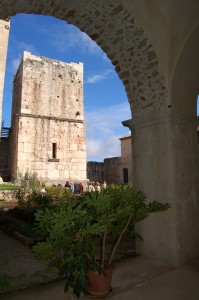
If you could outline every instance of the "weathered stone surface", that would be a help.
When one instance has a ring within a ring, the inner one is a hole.
[[[14,80],[13,113],[11,143],[12,160],[11,161],[11,174],[12,178],[16,178],[19,172],[23,173],[27,170],[37,173],[42,180],[52,180],[77,179],[81,180],[86,178],[86,152],[85,129],[83,111],[83,64],[67,63],[62,62],[45,58],[46,57],[35,56],[28,52],[24,52],[21,63]],[[75,157],[76,163],[71,162]]]

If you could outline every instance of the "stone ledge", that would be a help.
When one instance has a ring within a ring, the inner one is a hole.
[[[59,162],[59,159],[54,159],[56,158],[52,159],[48,159],[48,162]]]

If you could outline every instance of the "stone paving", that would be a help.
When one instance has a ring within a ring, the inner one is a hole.
[[[120,262],[116,263],[116,268],[113,276],[112,291],[105,299],[124,300],[129,300],[133,299],[138,300],[199,300],[199,260],[191,262],[190,264],[182,267],[176,268],[164,264],[150,259],[146,257],[136,256],[138,257],[126,259]],[[27,288],[21,291],[3,295],[0,298],[3,300],[53,300],[57,299],[62,300],[73,300],[77,298],[71,292],[66,294],[63,291],[65,281],[61,280],[51,283],[46,283],[41,285],[41,278],[48,280],[50,275],[45,271],[46,265],[38,261],[31,255],[31,250],[19,242],[12,239],[0,231],[0,245],[1,249],[0,264],[0,275],[7,273],[11,274],[16,279],[13,287],[16,287],[17,282],[21,284],[20,280],[24,281],[24,288],[30,286],[31,280],[35,287]],[[81,295],[80,299],[91,299],[87,296]]]
[[[133,259],[128,259],[122,262],[117,263],[117,266],[113,278],[112,291],[108,296],[102,299],[125,300],[129,300],[133,299],[138,300],[199,300],[199,291],[198,287],[199,281],[199,272],[185,268],[172,268],[156,262],[145,257],[137,257]],[[35,288],[27,289],[21,292],[11,294],[2,297],[1,300],[53,300],[57,299],[62,300],[73,300],[77,298],[72,293],[64,294],[63,290],[64,280],[49,284],[48,284]],[[87,299],[91,299],[91,297],[82,295],[79,298],[83,300]]]
[[[48,282],[58,276],[55,272],[46,272],[47,264],[41,261],[37,260],[31,251],[31,248],[23,244],[17,240],[9,236],[0,230],[0,295],[5,292],[10,290],[14,291],[20,288],[26,288],[35,285],[41,284],[43,282]],[[4,278],[8,282],[6,286],[1,284],[2,278]]]

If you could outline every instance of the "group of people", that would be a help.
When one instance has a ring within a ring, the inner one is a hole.
[[[106,183],[105,180],[101,186],[99,182],[88,182],[88,192],[95,192],[99,193],[101,191],[101,187],[104,188],[106,188]]]
[[[84,187],[82,183],[83,182],[78,182],[80,183],[76,182],[72,183],[73,182],[66,181],[65,186],[66,188],[70,189],[72,193],[77,194],[83,193],[84,191]]]
[[[66,181],[65,185],[64,186],[68,189],[74,194],[80,194],[84,192],[93,192],[100,193],[101,189],[102,188],[106,188],[107,186],[106,182],[104,181],[100,186],[100,183],[99,182],[95,182],[89,181],[87,184],[87,186],[84,186],[82,182],[74,182]],[[62,185],[60,184],[56,185],[59,187],[62,187]],[[54,183],[53,186],[56,186]]]

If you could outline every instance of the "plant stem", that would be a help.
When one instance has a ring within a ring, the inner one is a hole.
[[[102,244],[102,267],[104,267],[105,255],[105,244],[107,232],[107,224],[105,227],[104,237],[103,235]]]
[[[116,249],[118,246],[122,238],[122,237],[126,231],[131,220],[133,215],[133,212],[132,212],[129,217],[125,226],[123,230],[119,236],[112,250],[109,260],[108,265],[112,264],[111,263],[116,250]]]

